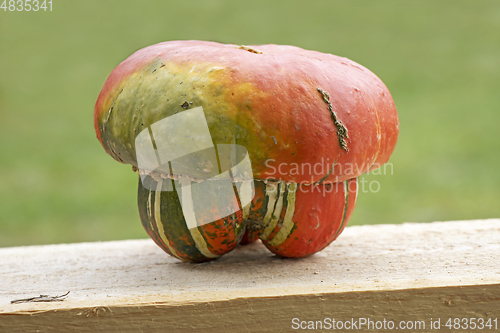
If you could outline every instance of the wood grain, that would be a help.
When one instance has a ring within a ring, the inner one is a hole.
[[[413,321],[424,320],[427,326],[425,331],[430,331],[430,319],[441,318],[441,330],[451,332],[444,325],[446,318],[500,318],[500,219],[442,222],[415,224],[359,226],[348,227],[337,241],[320,253],[305,259],[282,259],[270,254],[260,242],[241,247],[213,262],[198,264],[183,263],[166,255],[150,240],[136,240],[7,248],[0,249],[0,332],[70,331],[121,332],[153,331],[170,332],[266,332],[292,331],[292,319],[311,321],[333,318],[340,321],[367,317],[373,320]],[[59,295],[69,292],[68,298],[60,302],[10,304],[11,300],[44,295]]]

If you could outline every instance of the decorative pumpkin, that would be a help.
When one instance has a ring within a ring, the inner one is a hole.
[[[107,79],[95,105],[95,126],[97,137],[108,154],[120,162],[132,165],[135,171],[139,170],[138,206],[142,223],[150,237],[169,254],[183,260],[197,262],[211,260],[235,248],[238,243],[245,244],[259,238],[270,251],[284,257],[304,257],[320,251],[338,237],[348,221],[356,202],[358,176],[387,162],[396,144],[399,128],[397,112],[391,95],[380,79],[367,69],[348,59],[290,46],[269,45],[241,46],[199,41],[171,41],[150,46],[136,52],[116,67]],[[233,188],[235,199],[228,199],[227,206],[221,206],[223,189]],[[191,142],[187,149],[182,142]],[[205,189],[218,189],[214,193]]]

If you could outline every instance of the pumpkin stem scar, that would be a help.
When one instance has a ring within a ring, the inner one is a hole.
[[[240,49],[253,53],[258,54],[262,54],[264,53],[260,51],[244,45],[241,45],[236,48]]]
[[[348,138],[348,133],[347,129],[342,122],[338,119],[336,114],[331,103],[329,93],[320,88],[317,88],[318,92],[320,92],[322,95],[324,102],[327,103],[329,109],[332,115],[333,120],[335,125],[337,129],[337,134],[339,138],[339,141],[341,148],[348,152],[349,150],[346,143],[345,138]]]

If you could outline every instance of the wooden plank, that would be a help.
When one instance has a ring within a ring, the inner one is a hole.
[[[135,332],[142,330],[167,332],[292,331],[296,323],[320,320],[327,318],[344,321],[365,318],[376,321],[425,321],[426,331],[430,331],[431,320],[441,319],[441,330],[450,331],[444,324],[447,318],[500,318],[500,219],[418,224],[358,226],[348,227],[337,241],[320,253],[305,259],[283,259],[275,257],[259,243],[241,247],[213,262],[198,264],[183,263],[166,255],[150,240],[141,240],[20,247],[0,249],[0,332],[60,331]],[[68,298],[61,302],[10,304],[11,300],[41,295],[58,295],[68,292]]]

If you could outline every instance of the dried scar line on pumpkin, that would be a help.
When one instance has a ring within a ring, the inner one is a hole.
[[[286,181],[271,179],[267,179],[251,178],[246,177],[244,178],[231,176],[231,180],[234,182],[243,183],[257,182],[261,182],[267,185],[277,186],[277,184],[299,184],[302,186],[315,186],[319,185],[330,184],[331,183],[324,183],[324,180],[329,176],[330,176],[333,169],[333,165],[327,174],[321,179],[319,181],[307,183],[305,182],[301,182],[297,183],[292,181]],[[161,172],[155,171],[149,171],[138,168],[133,165],[132,170],[139,173],[139,175],[145,176],[149,176],[157,182],[169,179],[173,180],[188,179],[192,182],[200,183],[208,180],[204,178],[196,178],[191,176],[185,175],[169,174]]]
[[[337,118],[337,115],[333,109],[328,92],[327,92],[320,88],[317,88],[318,92],[320,92],[322,95],[324,102],[328,104],[328,108],[331,112],[334,123],[337,129],[337,134],[339,138],[339,142],[341,147],[347,152],[349,151],[345,138],[349,138],[347,129],[343,123]]]

